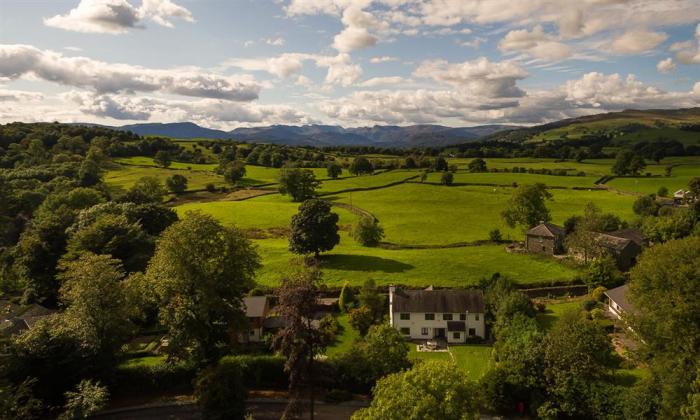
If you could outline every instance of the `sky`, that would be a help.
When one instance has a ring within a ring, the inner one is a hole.
[[[91,122],[112,125],[152,122],[194,122],[203,126],[228,130],[238,127],[277,124],[329,124],[347,126],[434,124],[469,126],[485,124],[537,124],[570,117],[627,109],[676,108],[700,106],[700,0],[0,0],[0,122],[23,121]]]

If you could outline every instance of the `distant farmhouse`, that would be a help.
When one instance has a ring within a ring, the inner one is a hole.
[[[560,254],[565,252],[564,244],[565,234],[564,228],[548,222],[539,222],[541,223],[526,232],[526,239],[525,246],[528,251],[532,253],[539,253],[551,255]]]
[[[23,306],[17,305],[6,300],[0,301],[0,310],[2,313],[2,320],[0,323],[0,335],[5,336],[9,336],[20,333],[33,327],[38,321],[55,313],[55,310],[49,309],[37,304],[32,304],[28,306]]]
[[[605,294],[608,299],[608,306],[606,310],[618,319],[622,319],[624,314],[628,313],[632,313],[635,311],[634,307],[627,298],[628,284],[606,291]]]
[[[644,237],[638,229],[624,229],[613,232],[597,234],[595,238],[596,244],[604,254],[612,256],[621,270],[625,271],[632,267],[636,262],[637,257],[641,254],[644,243]],[[550,255],[566,254],[564,244],[566,236],[564,228],[548,222],[542,222],[526,232],[525,247],[528,252]]]
[[[443,339],[450,343],[466,343],[468,338],[485,337],[485,323],[484,319],[485,309],[483,293],[479,290],[434,290],[430,288],[425,290],[405,290],[390,285],[389,290],[390,324],[404,336],[411,339],[424,340]]]

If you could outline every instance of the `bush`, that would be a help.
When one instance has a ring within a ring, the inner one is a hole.
[[[657,194],[660,197],[667,197],[669,193],[668,188],[664,187],[666,186],[662,186],[658,189]]]
[[[605,295],[603,294],[608,290],[604,287],[602,286],[598,286],[600,287],[597,287],[590,293],[591,299],[595,301],[600,302],[602,301]]]
[[[212,193],[216,191],[216,186],[212,183],[207,183],[205,187],[205,188],[208,192],[212,192]]]
[[[226,356],[220,360],[219,365],[225,365],[231,363],[240,366],[244,385],[249,388],[264,388],[283,389],[287,387],[288,383],[288,379],[287,375],[284,371],[284,358],[278,356],[266,355],[238,355],[236,356]]]
[[[446,171],[442,173],[441,180],[441,184],[448,186],[452,185],[453,184],[454,176],[452,172]]]
[[[245,415],[245,401],[247,393],[243,383],[242,367],[240,363],[229,360],[227,363],[212,367],[202,372],[195,381],[195,394],[198,403],[202,409],[205,419],[243,419]]]
[[[343,402],[353,400],[353,395],[349,392],[345,390],[333,389],[325,394],[324,399],[325,402],[335,404]]]
[[[179,392],[186,393],[191,391],[192,385],[197,369],[195,365],[191,363],[177,363],[175,364],[163,363],[151,366],[120,366],[117,370],[113,383],[110,388],[114,394],[127,395],[138,395],[151,393],[172,392]]]
[[[489,237],[490,241],[494,242],[498,242],[502,241],[502,235],[499,229],[494,229],[489,232]]]
[[[540,301],[535,301],[534,304],[536,311],[540,313],[544,313],[546,310],[546,305],[544,302]]]
[[[600,320],[605,318],[605,312],[603,309],[599,308],[596,307],[591,310],[590,313],[592,319]]]
[[[589,299],[582,302],[582,308],[586,311],[590,311],[597,306],[598,302],[595,300]]]
[[[384,230],[374,218],[366,216],[360,218],[352,232],[354,240],[361,245],[369,247],[378,245],[384,236]]]

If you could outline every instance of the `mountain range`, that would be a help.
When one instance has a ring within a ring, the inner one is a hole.
[[[500,125],[487,125],[471,127],[449,127],[438,125],[380,126],[351,128],[329,125],[307,125],[301,126],[281,125],[247,128],[238,128],[228,131],[206,128],[190,122],[180,123],[152,123],[125,125],[111,128],[131,131],[139,135],[158,135],[185,139],[198,138],[221,139],[232,139],[249,142],[259,142],[279,144],[320,146],[337,145],[392,147],[420,147],[431,146],[438,147],[478,140],[483,137],[502,131],[516,128],[516,126]]]

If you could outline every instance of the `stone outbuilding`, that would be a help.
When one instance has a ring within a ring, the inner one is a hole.
[[[528,252],[545,254],[550,255],[560,254],[565,252],[564,246],[565,232],[564,228],[548,222],[541,222],[540,224],[532,228],[526,232],[525,246]]]

